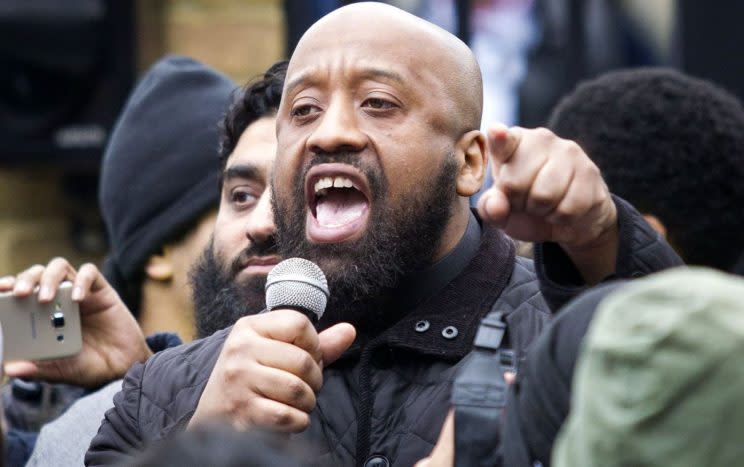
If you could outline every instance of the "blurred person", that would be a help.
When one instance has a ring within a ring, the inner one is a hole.
[[[220,220],[227,215],[240,220],[229,229],[222,229],[208,241],[202,255],[191,268],[198,337],[204,337],[230,325],[245,313],[263,305],[266,273],[279,259],[275,251],[273,218],[267,198],[271,165],[275,154],[274,115],[280,101],[286,62],[279,62],[268,70],[262,78],[240,90],[223,119],[219,149],[220,163],[214,158],[207,158],[222,174]],[[92,395],[80,399],[57,420],[43,427],[28,465],[79,465],[106,409],[112,405],[112,397],[121,387],[121,379],[111,383]],[[94,295],[87,296],[88,287],[80,275],[97,273],[89,267],[77,274],[76,280],[82,280],[81,288],[86,295],[82,298],[81,306],[93,307]],[[122,301],[112,295],[103,312],[129,315]],[[96,294],[112,294],[112,290],[98,273]],[[56,265],[51,265],[44,274],[53,289],[61,274],[54,277]],[[239,287],[232,282],[236,269],[244,272]],[[251,308],[235,307],[239,298],[251,304]],[[217,182],[210,188],[220,194]],[[95,368],[85,368],[94,375]],[[200,65],[204,72],[213,73]]]
[[[674,70],[650,68],[612,72],[583,83],[561,101],[551,114],[549,127],[559,135],[576,141],[599,167],[611,190],[637,207],[688,263],[731,271],[744,248],[744,218],[741,207],[744,200],[744,109],[736,97],[709,82],[687,76]]]
[[[445,31],[392,7],[375,3],[362,3],[339,9],[320,20],[303,36],[289,64],[283,97],[277,115],[277,154],[273,169],[271,198],[281,256],[300,256],[317,262],[328,278],[331,298],[317,329],[301,313],[286,309],[243,317],[235,325],[194,343],[160,353],[130,370],[86,456],[88,466],[128,462],[127,457],[154,441],[220,418],[239,429],[258,427],[297,434],[291,439],[314,446],[320,453],[306,460],[337,464],[411,465],[429,452],[447,415],[452,379],[470,349],[482,316],[494,307],[504,310],[511,345],[519,360],[551,314],[545,299],[559,302],[612,274],[628,277],[680,262],[630,205],[610,195],[595,166],[574,142],[561,140],[547,130],[492,128],[487,136],[480,132],[481,102],[479,68],[467,46]],[[493,161],[500,182],[482,197],[478,216],[470,210],[468,198],[481,187],[488,157]],[[242,224],[223,197],[214,233],[215,245],[223,230]],[[504,233],[537,243],[537,264],[515,256],[514,246]],[[381,35],[377,25],[384,21],[387,33]]]
[[[188,267],[199,255],[210,234],[219,195],[215,190],[220,172],[213,159],[218,139],[217,125],[236,86],[226,77],[188,58],[169,57],[160,61],[147,72],[130,96],[116,123],[102,160],[100,204],[111,243],[111,251],[106,264],[106,275],[129,305],[131,312],[110,308],[119,298],[93,265],[84,265],[78,272],[63,258],[55,258],[47,266],[37,265],[17,275],[0,279],[0,291],[12,291],[19,297],[31,295],[38,284],[40,302],[51,302],[60,281],[81,275],[81,283],[94,292],[87,298],[76,292],[81,305],[84,349],[78,356],[60,361],[11,363],[6,367],[7,375],[15,377],[5,389],[3,399],[10,427],[26,431],[22,450],[28,455],[40,426],[56,417],[88,389],[120,378],[133,362],[145,359],[150,353],[182,342],[177,335],[155,332],[173,330],[190,340],[194,335],[193,313],[186,280]],[[150,336],[147,346],[142,335],[143,331]]]
[[[739,465],[744,454],[740,436],[744,414],[742,395],[744,391],[744,282],[742,278],[704,269],[682,269],[659,274],[636,282],[611,295],[601,303],[588,332],[576,367],[570,413],[558,437],[553,454],[553,466],[558,467],[622,466],[715,467]]]
[[[220,195],[215,189],[220,179],[220,169],[213,161],[219,139],[217,125],[229,103],[230,95],[237,86],[225,76],[186,57],[169,57],[157,63],[142,79],[123,110],[107,148],[102,165],[99,199],[111,246],[110,251],[103,268],[103,273],[138,320],[145,334],[165,331],[174,332],[187,342],[195,336],[194,314],[187,274],[189,268],[198,257],[211,234]]]
[[[111,250],[104,269],[107,282],[112,283],[146,334],[178,330],[186,340],[194,336],[193,312],[186,279],[188,268],[199,256],[210,235],[219,196],[214,187],[218,184],[220,172],[213,159],[218,142],[218,123],[236,86],[228,78],[186,57],[168,57],[155,64],[144,76],[131,95],[116,124],[102,161],[100,193],[100,204],[111,242]],[[52,301],[60,276],[73,278],[76,272],[63,258],[55,258],[46,266],[36,265],[17,275],[0,279],[0,288],[5,291],[11,290],[18,296],[29,296],[39,285],[39,301]],[[52,376],[33,373],[33,367],[13,367],[8,370],[17,376],[23,369],[26,376]],[[92,279],[98,274],[97,267],[86,266]]]
[[[254,430],[249,432],[239,431],[228,425],[220,424],[210,424],[181,433],[176,436],[154,444],[130,462],[129,467],[260,467],[274,466],[289,467],[300,467],[305,453],[296,445],[288,443],[289,439],[276,434]]]

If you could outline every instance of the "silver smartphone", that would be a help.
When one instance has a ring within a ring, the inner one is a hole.
[[[72,283],[64,282],[59,286],[54,300],[45,304],[39,304],[36,292],[25,298],[14,297],[11,292],[0,294],[0,320],[3,336],[3,351],[5,360],[41,360],[61,358],[77,354],[82,348],[81,324],[78,304],[71,299]]]

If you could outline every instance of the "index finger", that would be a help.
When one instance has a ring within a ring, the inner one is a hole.
[[[76,272],[74,268],[70,265],[68,261],[63,258],[58,257],[51,260],[43,272],[39,281],[40,288],[38,298],[40,303],[47,303],[53,300],[57,290],[62,282],[66,280],[74,280]]]
[[[276,309],[266,313],[257,314],[251,317],[251,326],[256,333],[268,338],[292,344],[306,351],[318,362],[322,356],[320,350],[318,334],[311,322],[306,316],[299,312],[289,309]]]
[[[498,124],[491,127],[487,130],[488,146],[490,157],[492,163],[495,171],[503,164],[509,161],[516,151],[521,141],[522,135],[521,127],[513,127],[509,128],[502,124]]]
[[[5,292],[12,291],[15,283],[15,276],[3,276],[5,277],[0,277],[0,292]]]

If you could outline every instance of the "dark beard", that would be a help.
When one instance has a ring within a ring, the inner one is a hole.
[[[191,268],[190,277],[193,293],[197,338],[203,338],[232,325],[241,317],[257,313],[265,308],[265,290],[266,276],[257,276],[237,284],[235,278],[242,268],[242,260],[249,257],[276,254],[276,245],[272,237],[266,244],[252,245],[233,260],[228,268],[215,257],[213,249],[213,239],[209,241],[200,258]]]
[[[403,277],[430,265],[440,245],[443,232],[450,218],[456,196],[457,162],[452,154],[445,158],[437,177],[429,183],[422,183],[419,196],[408,200],[403,206],[391,206],[385,200],[387,184],[383,174],[371,167],[367,167],[353,154],[341,154],[334,156],[325,155],[312,161],[301,171],[294,181],[294,192],[291,199],[280,199],[275,189],[272,202],[277,228],[277,243],[283,258],[301,257],[317,263],[326,275],[331,296],[319,327],[324,328],[340,321],[352,322],[361,333],[373,333],[390,325],[407,310],[396,310],[392,293]],[[328,162],[343,162],[354,166],[367,176],[374,199],[370,200],[372,211],[367,230],[362,238],[354,242],[338,244],[310,244],[306,239],[305,228],[304,181],[307,171],[314,165]]]

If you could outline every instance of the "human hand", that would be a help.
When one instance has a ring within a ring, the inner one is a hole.
[[[238,429],[261,427],[283,432],[300,432],[309,425],[309,414],[316,405],[315,393],[322,387],[322,368],[332,363],[350,346],[356,335],[355,329],[349,323],[340,323],[318,334],[307,317],[296,311],[284,309],[280,309],[265,313],[244,317],[237,321],[226,340],[190,423],[190,427],[217,418],[225,419]]]
[[[615,205],[597,167],[575,142],[562,139],[545,128],[529,129],[496,125],[488,130],[487,137],[494,185],[481,196],[478,205],[479,214],[484,221],[497,225],[513,238],[524,241],[558,243],[573,261],[588,283],[595,283],[614,272],[618,241],[617,213]]]
[[[35,265],[17,275],[0,278],[0,292],[12,292],[15,297],[27,297],[33,294],[38,285],[39,290],[37,300],[43,304],[52,302],[59,286],[64,280],[73,282],[72,300],[79,304],[82,336],[82,351],[75,356],[43,361],[14,361],[5,364],[6,376],[36,379],[92,387],[101,385],[122,377],[135,362],[146,360],[151,354],[140,328],[133,316],[95,265],[86,263],[77,271],[64,258],[54,258],[47,266]]]

